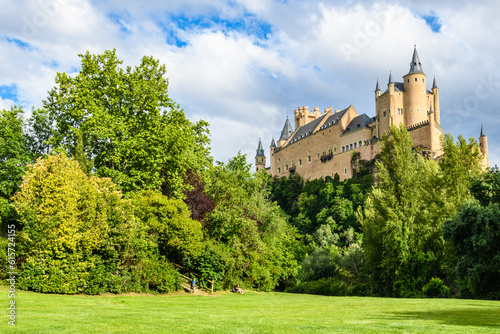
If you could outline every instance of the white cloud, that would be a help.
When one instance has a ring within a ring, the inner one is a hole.
[[[297,106],[346,108],[351,103],[359,112],[374,116],[373,92],[377,76],[383,88],[390,70],[398,81],[408,70],[415,42],[430,85],[435,74],[440,88],[442,119],[445,132],[477,137],[482,121],[489,137],[492,164],[500,164],[500,153],[494,144],[500,140],[500,134],[495,133],[500,121],[497,110],[500,103],[500,74],[498,60],[500,45],[491,41],[500,31],[500,23],[496,17],[500,9],[500,2],[492,0],[479,3],[465,0],[440,2],[425,0],[392,3],[377,1],[350,1],[342,4],[320,1],[223,0],[121,1],[40,0],[20,1],[3,1],[0,16],[0,63],[0,86],[17,86],[18,100],[28,105],[40,105],[52,86],[56,71],[72,72],[81,65],[77,54],[90,50],[93,54],[114,48],[126,64],[136,65],[143,55],[152,55],[167,65],[171,97],[180,102],[189,117],[205,119],[211,123],[212,151],[215,159],[225,161],[241,148],[252,159],[260,136],[267,147],[272,136],[278,137],[285,119]],[[440,32],[433,32],[421,16],[430,14],[435,15],[441,25]],[[172,35],[187,43],[182,49],[166,42]],[[177,29],[176,16],[188,21],[183,30]],[[1,99],[0,106],[8,106],[12,101]],[[219,18],[211,26],[205,22],[212,18]],[[203,20],[204,26],[197,25],[195,20]],[[12,39],[29,44],[17,45]]]

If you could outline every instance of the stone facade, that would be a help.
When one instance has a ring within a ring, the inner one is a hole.
[[[388,133],[390,125],[404,125],[410,133],[415,145],[427,151],[436,158],[443,154],[440,138],[443,134],[440,121],[439,90],[434,77],[432,90],[426,89],[426,76],[423,72],[416,48],[415,47],[409,73],[402,77],[404,82],[394,82],[390,73],[386,91],[382,92],[377,81],[375,92],[375,117],[370,117],[365,114],[359,115],[352,105],[343,110],[326,109],[321,113],[317,107],[310,111],[307,106],[301,107],[294,111],[294,130],[291,126],[290,121],[287,119],[277,144],[272,140],[270,151],[270,167],[265,168],[266,160],[260,139],[256,157],[256,170],[265,169],[273,176],[286,176],[290,173],[298,173],[306,179],[314,179],[338,174],[341,180],[353,177],[353,168],[351,164],[353,152],[359,152],[361,160],[372,160],[380,151],[378,142],[384,133]],[[483,167],[487,168],[488,164],[487,138],[481,129],[480,147],[484,157]]]

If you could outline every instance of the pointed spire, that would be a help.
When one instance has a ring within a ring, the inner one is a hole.
[[[436,85],[436,80],[435,76],[434,76],[432,89],[437,88],[438,88],[437,83]]]
[[[272,140],[270,148],[271,146],[271,148],[276,147],[275,141],[273,136]]]
[[[389,81],[388,84],[394,84],[394,82],[392,76],[392,71],[390,71]]]
[[[264,151],[261,140],[259,137],[259,142],[258,147],[256,151],[256,157],[265,157]]]
[[[283,140],[287,140],[291,135],[293,132],[293,130],[289,121],[288,116],[282,131],[281,134],[279,141]]]
[[[481,128],[480,138],[483,137],[485,137],[486,136],[484,130],[483,125],[482,123]]]
[[[375,92],[380,91],[381,91],[380,87],[379,86],[379,81],[377,77],[376,87]]]
[[[416,45],[414,45],[414,51],[411,63],[410,64],[410,69],[409,74],[412,73],[423,73],[422,67],[421,64],[416,47]]]

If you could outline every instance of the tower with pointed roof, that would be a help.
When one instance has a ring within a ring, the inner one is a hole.
[[[266,159],[262,143],[260,137],[258,147],[256,151],[255,161],[256,171],[260,170],[261,169],[265,169],[266,165]]]
[[[482,167],[485,171],[489,166],[489,163],[488,146],[487,136],[485,134],[483,125],[482,123],[481,128],[480,136],[479,138],[480,150],[483,156],[482,163]]]

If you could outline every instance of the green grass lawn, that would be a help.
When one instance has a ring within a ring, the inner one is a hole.
[[[208,296],[195,296],[183,293],[157,296],[141,295],[94,296],[70,295],[49,295],[20,291],[16,291],[16,327],[8,326],[7,309],[9,301],[6,287],[0,287],[0,299],[4,315],[0,328],[1,333],[166,333],[449,333],[500,333],[500,302],[493,301],[439,299],[403,299],[348,297],[332,297],[296,294],[247,292],[243,295],[224,292]]]

